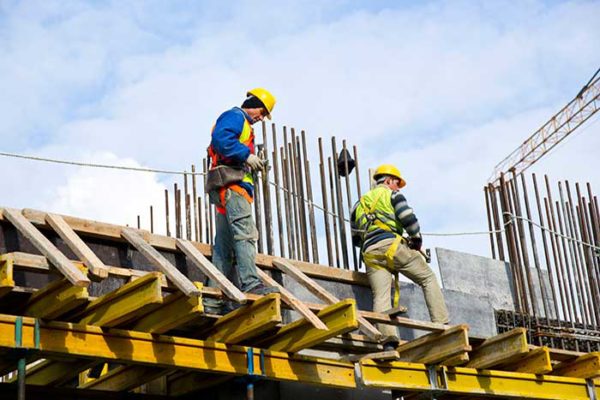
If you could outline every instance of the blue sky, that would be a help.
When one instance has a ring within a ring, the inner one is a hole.
[[[0,130],[2,150],[50,157],[184,170],[204,155],[210,129],[219,112],[240,102],[247,88],[264,85],[279,98],[273,122],[306,130],[313,155],[317,137],[333,135],[359,146],[363,166],[389,162],[397,164],[410,182],[405,191],[427,231],[481,230],[486,227],[482,188],[494,165],[567,103],[600,65],[600,1],[547,2],[443,1],[416,2],[398,1],[257,2],[113,1],[0,1]],[[0,167],[10,188],[3,196],[2,204],[19,208],[31,207],[132,225],[136,214],[162,202],[162,190],[173,182],[169,178],[35,164],[0,158]],[[600,144],[597,116],[586,127],[533,169],[559,179],[587,181],[600,188],[596,150]],[[487,237],[472,239],[430,239],[430,244],[487,255]]]

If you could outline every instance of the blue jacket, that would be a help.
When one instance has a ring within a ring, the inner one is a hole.
[[[250,154],[250,148],[239,141],[244,125],[244,118],[252,125],[252,120],[246,112],[238,107],[234,107],[226,111],[219,116],[213,129],[211,140],[211,144],[215,152],[225,159],[225,164],[236,166],[244,166],[246,160]],[[240,182],[240,186],[244,188],[250,196],[253,196],[253,186],[245,182]]]

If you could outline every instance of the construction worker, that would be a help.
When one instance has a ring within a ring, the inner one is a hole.
[[[266,287],[258,277],[255,263],[256,253],[255,243],[259,237],[252,215],[252,208],[254,185],[253,175],[264,168],[263,161],[255,153],[254,135],[252,125],[266,118],[270,119],[276,101],[274,96],[264,88],[257,88],[249,91],[241,107],[235,107],[221,114],[215,123],[208,152],[211,164],[206,187],[211,202],[216,205],[216,234],[213,249],[212,263],[227,277],[235,283],[233,266],[235,261],[239,289],[247,293],[264,294],[276,292],[276,288]],[[204,299],[205,313],[222,313],[224,303],[217,299]],[[207,286],[217,286],[209,279]]]
[[[378,167],[374,175],[377,186],[361,197],[352,210],[351,219],[353,243],[361,248],[361,253],[367,268],[367,273],[373,296],[373,309],[377,312],[384,312],[392,307],[391,297],[392,279],[396,278],[394,306],[398,307],[399,289],[397,274],[401,273],[422,287],[432,323],[449,323],[447,308],[437,279],[421,253],[422,240],[418,220],[400,190],[406,183],[397,167],[387,164]],[[378,323],[378,329],[382,332],[384,347],[393,348],[399,340],[396,327]],[[408,240],[403,236],[403,232],[407,232]]]

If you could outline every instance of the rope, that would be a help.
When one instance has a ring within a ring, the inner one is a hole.
[[[0,156],[29,160],[47,162],[66,165],[122,170],[141,172],[157,173],[171,175],[192,175],[201,176],[206,175],[206,172],[190,172],[182,171],[164,170],[151,168],[131,167],[103,164],[79,162],[16,154],[5,152],[0,152]],[[504,215],[508,215],[510,219],[503,226],[513,223],[514,220],[519,219],[529,222],[543,230],[566,239],[588,247],[600,253],[600,247],[594,245],[565,235],[542,226],[534,221],[505,211]],[[341,216],[317,204],[272,181],[267,182],[272,185],[277,189],[286,192],[300,200],[304,201],[310,207],[314,207],[320,210],[324,213],[328,214],[345,222],[350,223],[349,219],[339,217]],[[498,230],[444,233],[420,232],[424,236],[442,237],[484,235],[496,234],[505,232],[504,228]]]

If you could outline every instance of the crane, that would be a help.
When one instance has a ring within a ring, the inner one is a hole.
[[[521,145],[495,166],[494,170],[488,182],[494,185],[498,184],[501,175],[513,170],[516,177],[546,154],[597,112],[600,107],[600,77],[597,77],[600,72],[599,68],[589,81],[580,91],[577,96],[551,118],[527,139]]]

